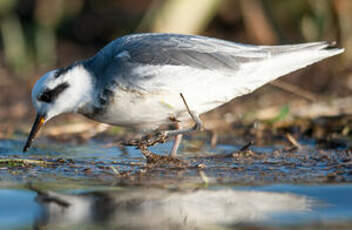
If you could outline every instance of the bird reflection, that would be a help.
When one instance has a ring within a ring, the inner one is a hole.
[[[217,190],[173,191],[154,189],[132,189],[128,190],[101,192],[92,192],[70,195],[53,192],[38,192],[36,200],[42,207],[43,211],[36,223],[38,229],[57,227],[71,229],[75,226],[86,227],[93,225],[105,226],[109,228],[144,229],[173,229],[178,228],[189,229],[213,226],[231,226],[241,223],[252,223],[270,220],[276,213],[307,212],[311,210],[312,200],[304,196],[298,196],[293,194],[255,191]]]

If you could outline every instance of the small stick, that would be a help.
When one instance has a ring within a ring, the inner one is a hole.
[[[190,109],[182,93],[180,93],[180,95],[183,101],[188,112],[192,119],[196,124],[195,125],[192,129],[195,130],[201,130],[203,125],[202,126],[202,122],[199,117],[194,115],[192,111]]]
[[[254,144],[254,141],[251,141],[245,145],[242,147],[241,147],[239,151],[235,151],[237,152],[240,152],[245,151],[251,146]]]
[[[317,101],[317,96],[314,94],[301,88],[287,82],[286,82],[278,80],[268,83],[270,84],[281,89],[294,94],[301,97],[313,102],[316,101]]]
[[[189,107],[182,93],[180,93],[180,95],[188,112],[191,117],[193,120],[194,121],[196,122],[195,116],[194,116]]]
[[[300,145],[296,139],[289,133],[286,133],[286,137],[291,144],[296,148],[298,149],[302,149],[303,148],[302,145]]]
[[[110,166],[110,167],[115,174],[119,176],[120,176],[120,174],[118,170],[118,169],[113,166]]]
[[[190,132],[202,130],[203,127],[202,122],[199,117],[200,116],[195,116],[193,112],[190,109],[182,93],[180,93],[180,95],[184,103],[187,110],[187,111],[195,123],[195,124],[192,128],[186,129],[172,130],[164,131],[164,135],[168,136],[166,137],[175,136],[179,134],[183,134],[190,133]]]

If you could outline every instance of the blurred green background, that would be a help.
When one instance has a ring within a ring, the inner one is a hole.
[[[352,0],[183,0],[43,0],[0,0],[0,120],[25,119],[30,121],[33,113],[30,98],[30,90],[36,80],[44,73],[50,70],[90,56],[109,42],[122,35],[139,32],[169,32],[205,35],[243,43],[262,44],[281,44],[323,40],[337,41],[338,46],[346,48],[345,54],[328,61],[328,65],[321,64],[310,69],[287,80],[285,84],[277,85],[281,90],[309,92],[319,95],[326,95],[337,97],[349,95],[352,88],[351,71],[352,49]],[[262,89],[262,94],[268,92]],[[290,100],[295,98],[288,96]],[[272,100],[274,104],[278,100]]]

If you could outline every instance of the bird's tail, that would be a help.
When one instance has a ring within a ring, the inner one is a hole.
[[[327,58],[344,52],[343,48],[337,48],[335,42],[315,42],[311,43],[306,43],[294,45],[268,46],[261,47],[271,53],[271,57],[265,59],[257,63],[249,63],[246,68],[250,77],[246,79],[243,79],[250,87],[249,91],[252,91],[261,86],[284,75],[305,67]]]

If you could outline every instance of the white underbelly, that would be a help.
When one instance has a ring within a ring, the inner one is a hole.
[[[205,113],[227,102],[236,97],[251,92],[248,88],[243,86],[241,79],[234,77],[229,74],[220,73],[215,71],[192,69],[185,71],[185,67],[164,67],[158,72],[158,76],[151,80],[138,82],[137,86],[146,90],[138,92],[132,90],[114,89],[115,95],[110,105],[105,112],[98,120],[102,122],[120,126],[135,127],[145,129],[155,129],[162,125],[170,123],[170,118],[174,118],[180,121],[191,119],[185,105],[180,95],[182,93],[191,111],[198,115]],[[142,69],[143,71],[148,71],[148,69]]]
[[[114,99],[113,105],[108,107],[104,114],[98,120],[102,122],[114,125],[136,128],[138,129],[151,130],[156,129],[163,125],[171,124],[173,118],[181,122],[185,122],[191,118],[179,93],[165,92],[158,94],[135,95],[131,92],[120,92]],[[222,101],[214,101],[205,100],[203,95],[196,95],[198,99],[190,98],[195,96],[190,93],[182,92],[192,112],[198,115],[204,113],[225,103]]]

